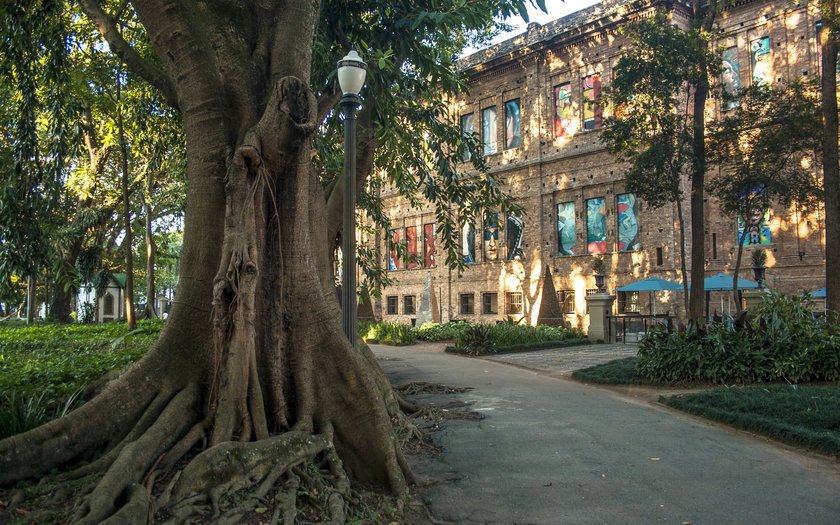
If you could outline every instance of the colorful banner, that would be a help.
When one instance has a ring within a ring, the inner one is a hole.
[[[732,109],[738,106],[738,102],[734,99],[740,93],[740,74],[738,58],[738,49],[736,45],[723,51],[722,60],[723,71],[721,75],[721,80],[723,89],[727,97],[724,102],[724,110]]]
[[[493,213],[484,219],[484,261],[494,261],[498,260],[498,214]]]
[[[574,255],[576,247],[575,222],[575,202],[566,202],[557,205],[557,226],[558,248],[558,255]]]
[[[436,265],[436,248],[435,225],[434,223],[424,224],[424,263],[426,268],[435,267]]]
[[[396,270],[400,269],[400,263],[396,248],[399,243],[400,233],[399,235],[399,230],[392,229],[390,231],[392,238],[391,244],[389,245],[388,254],[388,270]]]
[[[583,119],[583,129],[588,130],[597,129],[601,127],[602,123],[602,110],[597,101],[601,94],[601,78],[599,73],[585,77],[582,81],[582,87],[584,104]]]
[[[772,83],[772,66],[770,56],[770,50],[769,37],[757,38],[750,43],[751,64],[752,70],[752,79],[754,84],[768,83]]]
[[[769,223],[770,217],[770,212],[768,208],[761,217],[750,219],[747,234],[743,241],[744,245],[765,244],[770,244],[772,241]],[[746,225],[743,217],[739,216],[737,221],[738,231],[737,243],[744,233],[744,229]]]
[[[564,83],[554,88],[554,102],[555,108],[554,129],[555,137],[560,138],[572,134],[573,130],[573,122],[574,114],[572,105],[571,88],[571,83]]]
[[[413,269],[419,267],[419,264],[417,260],[417,247],[418,226],[410,226],[405,228],[406,246],[407,255],[406,264],[406,269]]]
[[[523,247],[524,225],[524,221],[521,217],[511,214],[507,214],[507,260],[522,260],[524,257]]]
[[[607,252],[606,233],[606,220],[605,197],[598,198],[588,199],[586,203],[587,218],[586,222],[587,240],[587,253],[594,254]]]
[[[638,219],[638,202],[634,194],[621,194],[617,196],[618,218],[618,251],[635,251],[640,250]]]
[[[505,103],[505,117],[506,133],[505,137],[506,143],[506,149],[522,147],[522,142],[520,118],[520,102],[518,98]]]
[[[497,138],[496,115],[496,107],[492,106],[483,110],[482,115],[482,137],[483,151],[484,155],[489,155],[497,152]]]
[[[475,225],[472,223],[464,223],[461,228],[461,252],[465,263],[472,263],[476,262],[475,255]]]

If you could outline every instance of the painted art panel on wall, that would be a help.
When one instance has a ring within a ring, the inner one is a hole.
[[[554,125],[555,133],[555,137],[560,138],[566,136],[571,135],[573,131],[573,120],[574,116],[572,104],[571,89],[571,85],[569,82],[554,87],[555,117]]]
[[[484,257],[485,261],[494,261],[498,260],[498,240],[499,236],[498,231],[498,214],[494,213],[487,216],[484,220]]]
[[[436,267],[436,248],[435,225],[434,223],[424,224],[424,262],[426,268]]]
[[[407,258],[406,263],[406,269],[413,269],[419,267],[418,257],[417,259],[418,251],[418,245],[417,241],[418,233],[418,226],[410,226],[405,228]]]
[[[770,55],[770,48],[769,37],[761,37],[750,42],[750,47],[752,74],[753,84],[772,83],[772,65]]]
[[[743,241],[744,245],[769,244],[772,242],[771,232],[769,223],[770,219],[770,212],[768,208],[764,214],[760,217],[750,219],[747,234]],[[738,239],[740,239],[744,233],[744,229],[746,225],[744,218],[740,215],[737,220],[738,232]]]
[[[600,253],[604,253],[607,251],[606,234],[606,218],[605,197],[599,197],[586,200],[587,219],[586,221],[587,243],[587,253],[593,254]]]
[[[388,270],[400,270],[400,263],[396,248],[399,243],[400,239],[400,234],[399,230],[393,229],[390,232],[392,239],[389,245],[388,254]]]
[[[638,213],[639,209],[638,202],[634,194],[621,194],[617,196],[618,218],[618,251],[635,251],[640,250]]]
[[[507,260],[522,260],[524,257],[523,245],[524,227],[524,220],[520,217],[513,214],[507,214]]]
[[[461,230],[461,252],[465,263],[472,263],[476,262],[475,255],[475,227],[474,223],[468,222],[462,225]]]
[[[724,107],[724,109],[732,109],[738,106],[738,102],[734,98],[740,93],[740,72],[738,58],[738,50],[737,46],[733,46],[724,50],[722,56],[722,64],[723,70],[721,74],[722,85],[727,97]]]
[[[566,202],[557,205],[557,225],[558,247],[558,255],[574,255],[576,248],[575,221],[575,202]]]

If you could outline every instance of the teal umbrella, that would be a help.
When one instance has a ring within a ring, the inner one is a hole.
[[[649,277],[649,278],[618,288],[615,290],[624,292],[641,291],[649,291],[649,302],[651,306],[651,315],[655,315],[655,303],[652,296],[654,291],[671,290],[681,290],[684,288],[681,284],[656,277]]]

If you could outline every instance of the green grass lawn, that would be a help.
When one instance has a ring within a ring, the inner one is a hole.
[[[797,385],[787,385],[713,387],[703,392],[660,397],[660,401],[669,406],[738,428],[761,434],[779,441],[836,456],[840,454],[840,385],[829,386]],[[628,357],[574,372],[572,377],[584,381],[602,384],[626,385],[675,386],[649,380],[635,372],[636,357]]]
[[[780,441],[836,456],[840,455],[840,386],[753,385],[716,388],[705,392],[662,397],[661,401],[670,406],[739,428],[764,435]]]

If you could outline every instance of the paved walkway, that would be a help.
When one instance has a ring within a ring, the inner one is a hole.
[[[485,416],[483,420],[446,420],[432,437],[443,451],[411,461],[417,475],[431,482],[418,487],[419,496],[427,501],[435,518],[449,524],[529,525],[534,524],[652,524],[837,525],[840,521],[840,465],[837,460],[805,452],[675,411],[644,399],[565,379],[559,370],[633,354],[632,346],[600,345],[473,359],[442,353],[443,345],[398,347],[370,345],[393,384],[422,381],[472,388],[469,392],[445,395],[425,394],[412,398],[442,407],[458,402]],[[421,518],[411,524],[429,523]],[[513,360],[520,366],[505,366]]]
[[[487,356],[483,358],[515,365],[530,369],[557,372],[566,375],[576,370],[590,367],[616,359],[635,356],[638,351],[638,346],[630,344],[595,344],[579,346],[500,355],[494,356]]]

